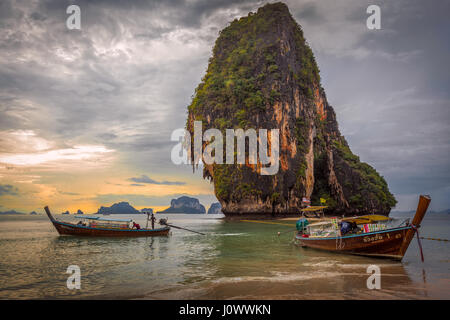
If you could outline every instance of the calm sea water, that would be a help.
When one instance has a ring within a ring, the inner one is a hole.
[[[173,214],[168,216],[171,223],[208,234],[204,236],[173,228],[170,237],[140,238],[87,238],[58,235],[46,216],[0,216],[0,299],[84,299],[107,298],[142,299],[427,299],[431,298],[450,299],[450,242],[422,240],[426,263],[421,263],[416,238],[412,242],[403,262],[327,253],[298,247],[292,243],[293,232],[283,233],[279,238],[276,232],[291,230],[289,226],[220,220],[213,216]],[[425,236],[450,239],[450,215],[427,214],[422,224],[421,235]],[[66,286],[67,277],[66,270],[69,265],[78,265],[81,270],[81,290],[69,290]],[[367,290],[367,266],[377,264],[381,270],[381,290]],[[132,215],[133,219],[145,226],[145,217]],[[71,219],[66,216],[58,216],[59,219]]]

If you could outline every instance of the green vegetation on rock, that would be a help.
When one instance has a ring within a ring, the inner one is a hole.
[[[227,27],[221,31],[213,50],[213,56],[210,60],[207,71],[195,92],[195,96],[187,109],[196,117],[206,112],[220,115],[233,114],[238,115],[232,125],[238,127],[247,127],[250,123],[243,121],[241,116],[248,112],[264,112],[268,106],[273,105],[282,95],[277,84],[281,80],[280,62],[283,58],[280,49],[283,40],[279,38],[275,27],[281,24],[287,8],[282,3],[268,5],[259,9],[257,14],[250,13],[247,17],[236,19]],[[292,26],[294,37],[296,60],[301,66],[300,71],[292,76],[305,94],[312,98],[312,85],[320,83],[319,71],[311,49],[306,43],[300,26],[294,22]]]
[[[344,138],[340,133],[333,108],[329,105],[320,82],[319,70],[311,48],[306,41],[301,27],[292,17],[284,3],[272,3],[259,8],[257,12],[233,21],[221,31],[215,43],[207,70],[196,90],[188,109],[187,130],[193,134],[193,120],[203,120],[203,129],[217,128],[224,132],[231,128],[280,130],[280,170],[274,175],[263,176],[256,171],[258,166],[217,164],[204,166],[204,177],[210,179],[214,185],[215,192],[225,214],[260,213],[272,214],[285,213],[298,214],[302,197],[310,197],[313,204],[319,204],[320,198],[324,198],[331,214],[359,214],[372,213],[387,214],[396,202],[383,177],[352,153]],[[312,144],[314,159],[307,157]]]

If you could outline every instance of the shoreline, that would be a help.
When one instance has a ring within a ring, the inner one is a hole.
[[[224,217],[220,218],[226,221],[230,221],[251,220],[258,220],[265,221],[263,220],[272,221],[297,221],[298,219],[305,218],[309,220],[316,221],[328,220],[331,216],[330,217],[326,216],[322,218],[312,217],[308,217],[299,215],[293,216],[295,215],[276,215],[276,216],[261,214],[247,214],[229,215],[225,215],[224,213]]]

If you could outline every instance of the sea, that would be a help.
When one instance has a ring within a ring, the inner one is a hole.
[[[222,215],[156,214],[157,218],[168,217],[169,223],[206,234],[202,235],[174,228],[167,237],[132,238],[88,238],[69,236],[59,236],[46,215],[0,215],[0,299],[297,299],[450,299],[450,241],[421,240],[425,262],[421,261],[416,236],[413,240],[402,262],[325,252],[299,247],[293,241],[295,221],[269,221],[265,223],[225,220]],[[430,214],[423,221],[420,236],[450,240],[450,214]],[[146,224],[146,215],[113,215],[118,218],[132,218],[142,226]],[[73,288],[72,274],[73,266],[80,269],[80,289]],[[371,277],[373,265],[380,269],[379,288],[373,288],[374,281]],[[61,220],[74,220],[74,216],[54,215]],[[407,216],[394,213],[393,217],[403,221]]]

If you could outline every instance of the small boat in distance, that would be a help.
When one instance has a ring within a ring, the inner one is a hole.
[[[160,236],[167,236],[170,230],[170,227],[166,226],[159,228],[151,229],[141,228],[132,221],[132,219],[122,219],[98,217],[76,216],[76,217],[81,219],[79,223],[74,223],[59,221],[52,216],[48,207],[46,205],[45,210],[50,220],[60,235],[90,236],[105,237],[137,237]],[[133,223],[131,227],[129,226]]]
[[[311,248],[343,253],[401,260],[406,252],[412,239],[419,228],[421,222],[424,217],[431,200],[430,196],[425,196],[421,195],[419,201],[416,213],[411,223],[408,219],[397,225],[389,225],[392,219],[384,216],[374,215],[369,215],[358,217],[338,219],[336,218],[321,222],[311,224],[305,219],[298,220],[297,225],[298,232],[295,237],[295,240],[298,245]],[[419,247],[421,248],[419,239]],[[421,251],[422,261],[423,256]]]

